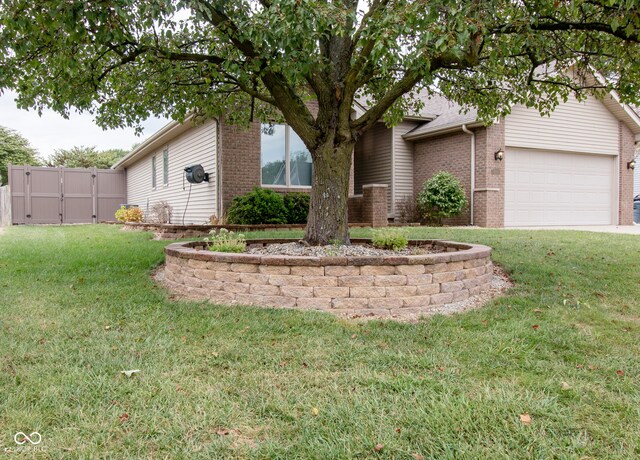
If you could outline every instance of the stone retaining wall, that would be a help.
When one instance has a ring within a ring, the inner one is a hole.
[[[490,247],[441,241],[411,241],[413,245],[445,246],[447,252],[410,256],[372,257],[315,257],[267,256],[211,252],[203,247],[203,243],[176,243],[166,247],[165,281],[172,290],[189,298],[210,300],[216,303],[323,310],[342,315],[377,316],[418,315],[444,304],[460,301],[489,289],[493,275]],[[294,240],[259,240],[250,244],[267,244],[271,242],[288,242]],[[365,240],[351,240],[356,244]]]

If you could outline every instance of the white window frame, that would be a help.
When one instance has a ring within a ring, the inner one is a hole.
[[[313,189],[311,185],[291,185],[290,174],[290,133],[293,129],[287,124],[276,123],[275,126],[284,126],[285,128],[285,184],[262,184],[262,148],[260,154],[260,169],[261,187],[264,188],[281,189],[285,188],[290,189],[309,190]],[[261,136],[263,135],[262,128],[262,123],[260,127],[261,131]]]
[[[163,150],[162,154],[163,164],[163,185],[168,188],[169,182],[169,151],[168,147]]]
[[[152,190],[155,190],[157,187],[157,164],[156,155],[153,155],[151,159],[151,170],[152,180],[151,182]]]

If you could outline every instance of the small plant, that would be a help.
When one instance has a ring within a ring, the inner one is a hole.
[[[227,217],[228,223],[233,224],[253,225],[258,224],[283,224],[287,222],[287,213],[282,196],[272,190],[259,188],[255,187],[253,191],[243,196],[234,197],[227,213]]]
[[[423,188],[417,197],[418,207],[423,218],[430,222],[442,225],[442,219],[459,215],[467,204],[464,190],[457,178],[450,173],[441,171],[424,183]]]
[[[171,223],[171,221],[173,210],[171,205],[166,201],[161,201],[154,204],[151,208],[151,215],[154,221],[161,224],[166,224]]]
[[[284,194],[283,199],[284,205],[286,209],[286,223],[291,224],[306,224],[309,211],[310,199],[310,195],[306,193],[298,192]]]
[[[139,207],[134,207],[126,208],[125,206],[121,206],[115,213],[115,218],[120,222],[143,222],[144,218],[143,212]]]
[[[408,245],[408,239],[404,230],[395,228],[381,228],[373,230],[372,241],[373,245],[378,248],[396,251],[400,251],[406,249]]]
[[[238,234],[223,228],[217,232],[214,230],[210,232],[211,238],[205,238],[205,242],[209,243],[208,249],[217,252],[224,252],[241,253],[245,251],[246,247],[246,240],[244,234]]]

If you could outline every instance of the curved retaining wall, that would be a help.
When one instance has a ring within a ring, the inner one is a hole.
[[[165,281],[172,290],[193,299],[207,299],[217,303],[322,310],[344,315],[374,315],[378,316],[415,315],[428,312],[440,305],[464,300],[489,288],[493,275],[491,259],[491,247],[443,241],[410,241],[412,245],[430,245],[444,247],[446,252],[421,255],[400,256],[340,257],[311,257],[240,254],[213,252],[205,249],[202,242],[176,243],[165,247],[166,258]],[[253,240],[248,242],[251,246],[296,241],[292,240]],[[353,239],[353,243],[369,242]]]

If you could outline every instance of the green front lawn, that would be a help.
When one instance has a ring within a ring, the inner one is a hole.
[[[148,278],[150,270],[162,261],[165,242],[150,241],[148,234],[117,231],[115,226],[73,226],[65,227],[12,227],[0,235],[0,455],[15,456],[14,433],[41,433],[40,451],[23,450],[23,455],[50,458],[398,458],[611,458],[630,459],[640,455],[640,237],[576,232],[546,232],[412,228],[412,237],[442,238],[487,244],[495,248],[494,259],[507,269],[517,284],[508,294],[480,310],[449,317],[435,317],[416,324],[347,322],[322,313],[218,306],[195,302],[174,301]],[[119,371],[139,368],[140,372],[129,379]],[[519,416],[529,413],[532,422],[524,424]]]

